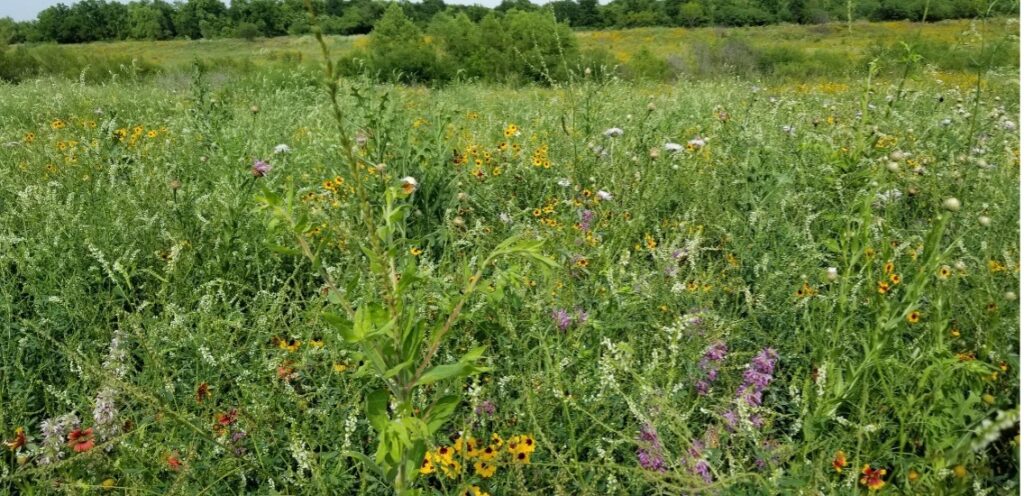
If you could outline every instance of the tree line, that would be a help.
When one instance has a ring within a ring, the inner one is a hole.
[[[417,26],[425,29],[437,14],[461,15],[478,24],[491,14],[501,16],[513,10],[523,12],[547,10],[559,21],[577,29],[621,28],[653,26],[736,26],[761,25],[784,22],[808,24],[851,19],[886,20],[935,20],[972,17],[989,14],[1016,14],[1017,0],[997,1],[991,11],[988,0],[612,0],[602,5],[596,0],[555,0],[540,6],[527,0],[504,0],[493,9],[477,5],[450,5],[441,0],[422,0],[416,3],[403,0],[397,2],[406,17]],[[78,43],[109,40],[143,40],[268,37],[305,34],[311,31],[303,0],[232,0],[228,6],[220,0],[138,0],[126,3],[102,0],[81,0],[70,5],[58,4],[41,11],[35,20],[22,22],[0,17],[0,44],[34,42]],[[326,33],[346,35],[369,33],[391,3],[380,0],[313,0],[318,21]]]

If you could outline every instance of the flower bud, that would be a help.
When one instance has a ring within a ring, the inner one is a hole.
[[[978,218],[979,225],[980,224],[985,227],[986,227],[990,226],[991,222],[991,218],[983,215]]]
[[[837,280],[838,276],[838,269],[835,267],[830,267],[826,269],[826,274],[827,278],[829,281],[833,281]]]
[[[958,199],[954,197],[950,197],[943,201],[943,207],[948,210],[954,212],[958,211],[961,207],[961,203]]]

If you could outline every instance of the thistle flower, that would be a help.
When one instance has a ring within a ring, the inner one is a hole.
[[[606,137],[610,138],[614,138],[622,136],[625,132],[620,128],[616,127],[612,127],[604,131],[603,134]]]
[[[291,149],[287,144],[282,143],[275,146],[273,150],[274,155],[275,154],[285,154],[290,153]]]
[[[270,164],[262,160],[255,160],[251,169],[252,175],[257,178],[264,177],[271,171],[272,167]]]
[[[596,198],[601,201],[611,201],[613,198],[612,194],[604,190],[599,190],[596,194]]]
[[[676,153],[680,152],[685,148],[681,145],[676,143],[671,142],[664,145],[664,149],[669,152]]]
[[[692,139],[687,142],[688,147],[694,150],[698,150],[705,146],[706,142],[704,138],[700,137],[695,137],[697,138]]]

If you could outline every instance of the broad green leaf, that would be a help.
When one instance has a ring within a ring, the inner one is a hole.
[[[275,253],[291,256],[300,256],[302,252],[297,249],[283,246],[271,243],[268,243],[267,246],[269,250]]]
[[[457,362],[453,364],[446,364],[436,366],[427,371],[417,380],[416,385],[425,385],[451,378],[458,378],[465,377],[489,370],[489,367],[478,366],[473,363],[482,355],[484,348],[479,347],[473,349],[465,355]]]
[[[391,378],[399,374],[403,370],[407,368],[413,364],[413,360],[408,360],[393,367],[385,372],[382,377],[386,379]]]
[[[361,341],[364,337],[358,333],[353,323],[344,317],[328,312],[322,313],[322,318],[330,325],[340,333],[345,341],[351,343],[355,343]],[[357,319],[359,314],[357,309]]]
[[[373,392],[366,396],[366,409],[367,417],[374,429],[383,436],[389,421],[387,411],[390,396],[387,390],[382,389]]]
[[[460,397],[456,395],[448,395],[438,400],[426,415],[425,420],[430,434],[437,432],[451,417],[454,413],[460,402]]]

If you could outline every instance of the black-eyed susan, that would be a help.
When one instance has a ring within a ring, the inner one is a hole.
[[[883,269],[885,274],[892,274],[896,268],[892,260],[888,261],[884,264]]]
[[[422,254],[423,250],[417,247],[411,247],[409,250],[409,254],[413,256],[418,256]]]
[[[294,352],[301,348],[301,340],[292,339],[290,340],[282,340],[278,341],[278,348],[282,350],[286,350],[290,352]]]
[[[496,465],[490,462],[481,460],[474,463],[474,468],[475,474],[483,478],[489,478],[493,476],[497,469]]]
[[[906,315],[906,319],[908,323],[913,324],[917,324],[921,319],[921,313],[915,310]]]
[[[322,338],[318,337],[314,337],[314,338],[310,340],[309,344],[312,348],[319,349],[323,348],[324,346],[324,341]]]
[[[888,293],[890,289],[890,286],[888,282],[884,281],[879,281],[877,285],[877,291],[879,294],[883,294],[883,295]]]
[[[520,464],[531,464],[531,453],[525,452],[519,452],[515,453],[512,453],[511,459],[513,463]]]
[[[435,461],[444,461],[449,462],[453,460],[454,454],[454,449],[450,447],[446,446],[440,446],[435,452]]]
[[[503,133],[506,138],[510,138],[519,135],[520,133],[519,127],[513,123],[509,123],[504,129]]]
[[[864,252],[865,256],[870,259],[874,257],[876,252],[873,248],[869,247],[864,250]]]
[[[490,493],[483,490],[478,486],[472,485],[460,492],[459,491],[459,496],[490,496]]]
[[[889,279],[893,286],[898,285],[901,283],[902,279],[900,275],[896,273],[891,273]]]
[[[939,279],[944,280],[948,279],[952,275],[952,270],[950,266],[946,265],[942,265],[939,269],[938,274]]]
[[[443,474],[450,479],[454,479],[461,475],[462,469],[462,465],[458,460],[452,459],[437,459],[437,464]]]
[[[917,481],[920,477],[920,473],[913,469],[912,469],[908,471],[907,476],[907,480],[912,483]]]
[[[541,209],[537,208],[535,208],[534,210],[533,208],[532,215],[535,217],[540,217],[543,213]]]
[[[340,374],[345,372],[348,368],[348,365],[344,363],[339,362],[335,362],[332,366],[332,370],[336,373]]]
[[[481,449],[478,455],[479,459],[483,461],[492,461],[497,457],[500,452],[500,446],[494,446],[493,444],[488,446]]]
[[[55,130],[58,130],[63,129],[66,127],[66,123],[61,119],[55,119],[51,121],[51,128]]]
[[[422,475],[429,475],[435,473],[435,466],[433,460],[433,455],[431,452],[427,452],[424,457],[422,461],[418,472]]]

